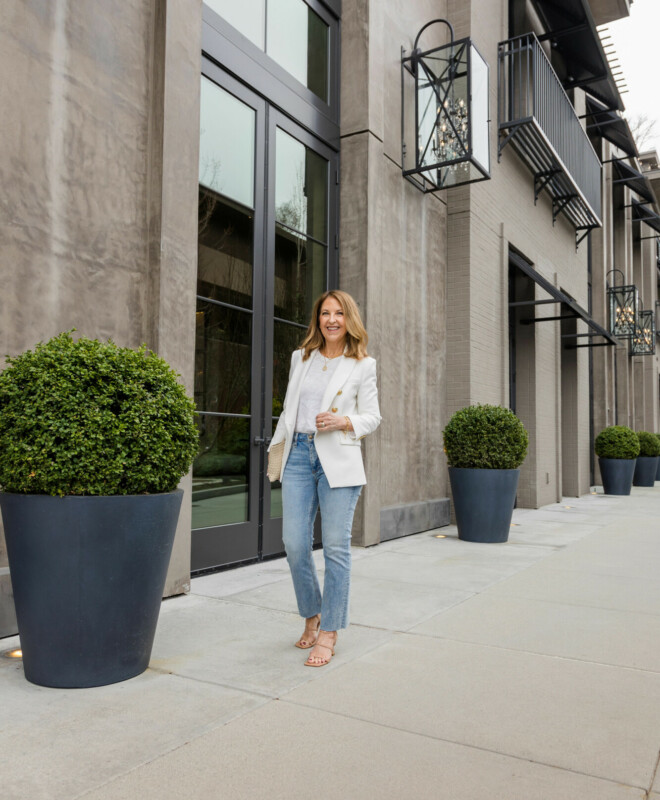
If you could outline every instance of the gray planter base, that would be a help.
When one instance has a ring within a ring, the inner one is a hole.
[[[633,485],[641,487],[653,487],[655,482],[658,465],[658,457],[650,457],[638,456],[636,463],[633,480]]]
[[[148,667],[183,492],[179,490],[171,493],[136,496],[86,497],[0,494],[0,499],[26,679],[39,685],[62,688],[81,688],[110,684],[136,676]]]
[[[599,458],[599,466],[603,485],[604,493],[610,495],[630,495],[636,463],[636,459],[626,459],[604,458]]]
[[[499,543],[508,541],[509,532],[519,477],[519,470],[471,469],[449,467],[449,473],[459,538],[467,541],[489,543]]]

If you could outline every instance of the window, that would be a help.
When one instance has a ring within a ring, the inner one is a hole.
[[[323,101],[328,102],[329,25],[303,0],[206,0],[207,5],[269,56]]]

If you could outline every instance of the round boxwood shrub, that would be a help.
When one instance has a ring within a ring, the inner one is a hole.
[[[645,431],[637,432],[637,435],[640,446],[639,456],[646,457],[654,457],[660,455],[660,442],[655,434]]]
[[[65,332],[8,361],[8,365],[0,375],[0,486],[4,492],[56,495],[104,495],[172,492],[190,467],[198,445],[193,403],[166,362],[144,346],[136,350],[85,338],[74,341],[70,332]]]
[[[639,455],[640,449],[640,444],[636,433],[626,426],[615,425],[607,427],[600,432],[595,440],[595,452],[598,457],[602,458],[625,459],[634,459]]]
[[[512,411],[501,406],[483,405],[476,405],[461,409],[452,416],[443,433],[445,450],[450,466],[462,468],[493,469],[517,469],[526,457],[528,445],[528,435],[522,423]]]

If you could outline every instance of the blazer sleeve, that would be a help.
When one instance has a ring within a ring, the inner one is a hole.
[[[376,372],[376,363],[375,359],[370,358],[364,369],[364,374],[359,386],[356,401],[357,413],[348,414],[354,430],[351,438],[360,439],[376,430],[380,424],[381,420],[378,399]]]
[[[285,412],[287,405],[287,401],[289,388],[293,374],[297,365],[297,356],[299,357],[301,351],[296,350],[292,353],[291,360],[289,378],[282,409],[277,425],[268,449],[269,452],[273,445],[278,443],[284,440],[286,435],[285,422]]]

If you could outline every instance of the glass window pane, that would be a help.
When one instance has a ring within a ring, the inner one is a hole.
[[[209,7],[261,49],[264,50],[265,6],[265,0],[203,0]]]
[[[251,335],[252,319],[250,314],[223,307],[198,299],[196,319],[195,380],[195,401],[198,410],[242,414],[250,414]]]
[[[328,188],[328,161],[282,130],[278,128],[276,132],[276,170],[275,193],[275,214],[277,221],[324,242],[327,242]]]
[[[250,208],[254,205],[255,118],[255,111],[202,75],[201,92],[199,183]]]
[[[200,187],[199,199],[198,282],[197,295],[247,308],[252,308],[253,252],[254,218],[245,209],[207,189]]]
[[[327,248],[301,235],[276,225],[275,252],[275,279],[274,294],[275,316],[301,324],[308,325],[314,301],[326,289],[326,256]]]
[[[283,517],[282,504],[282,487],[280,481],[275,481],[267,485],[270,487],[270,515],[271,519]],[[278,418],[273,418],[272,425],[272,431],[271,435],[273,435],[277,424]]]
[[[472,91],[470,121],[472,136],[472,144],[474,157],[486,171],[490,171],[489,154],[488,125],[488,66],[473,46],[471,50],[472,68]]]
[[[276,421],[281,413],[288,382],[292,354],[300,345],[306,333],[306,329],[275,320],[274,326],[273,369],[273,389],[272,414]]]
[[[192,528],[195,529],[248,521],[248,485],[250,446],[249,431],[250,420],[202,415],[197,415],[200,434],[200,448],[193,465],[192,510]]]
[[[300,82],[311,90],[324,101],[328,100],[327,80],[328,76],[328,47],[329,33],[327,24],[302,0],[269,0],[267,15],[267,53]]]

